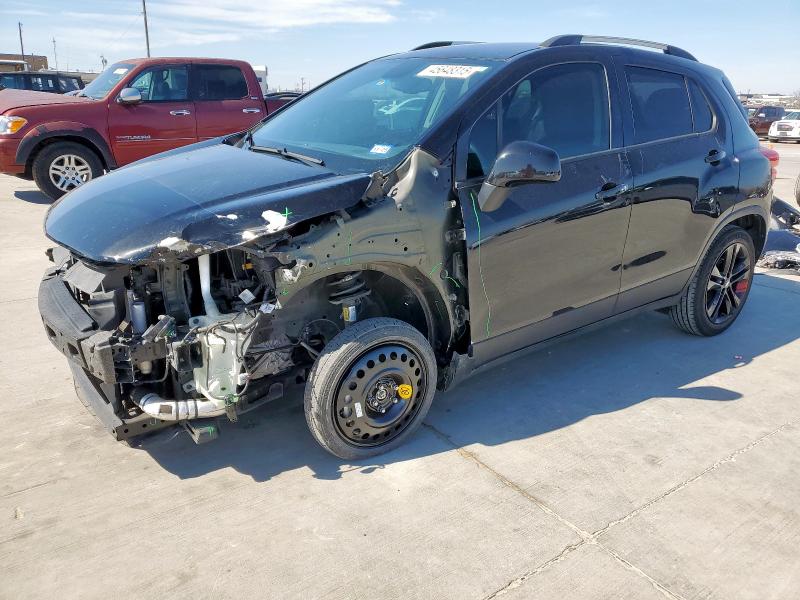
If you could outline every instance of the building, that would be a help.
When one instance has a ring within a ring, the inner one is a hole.
[[[0,72],[24,71],[25,70],[36,71],[48,69],[48,60],[46,56],[38,55],[25,54],[23,62],[23,56],[19,54],[8,54],[0,53]]]

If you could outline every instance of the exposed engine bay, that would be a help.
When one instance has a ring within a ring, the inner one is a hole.
[[[374,190],[380,201],[293,223],[274,218],[281,226],[241,234],[242,243],[214,251],[178,238],[164,239],[148,258],[131,264],[89,260],[58,246],[49,251],[53,264],[40,286],[39,304],[48,337],[70,360],[79,397],[91,386],[105,402],[119,421],[105,422],[119,440],[174,424],[218,416],[235,422],[240,414],[284,395],[286,386],[303,384],[317,356],[330,341],[352,323],[371,317],[391,316],[408,323],[427,336],[445,365],[455,336],[463,338],[467,328],[466,276],[459,213],[451,203],[416,208],[413,187],[404,190],[402,172]],[[217,427],[200,423],[199,428],[187,427],[196,441],[216,438]],[[407,169],[417,180],[447,186],[435,173],[421,178],[416,172],[419,152]],[[421,223],[426,211],[435,211],[435,229]],[[431,278],[419,276],[422,269],[435,275]],[[394,189],[393,202],[384,193]]]

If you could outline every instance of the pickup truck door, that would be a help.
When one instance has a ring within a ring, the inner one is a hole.
[[[193,104],[189,98],[188,81],[188,65],[162,65],[145,69],[134,75],[127,87],[138,89],[143,100],[133,105],[118,104],[116,96],[109,101],[109,137],[116,162],[121,166],[148,156],[189,144],[197,142],[196,122]]]
[[[620,268],[630,215],[629,190],[634,181],[621,140],[615,75],[609,63],[585,61],[545,66],[530,73],[472,126],[467,143],[459,141],[459,164],[466,162],[466,181],[457,183],[466,233],[471,325],[474,355],[480,363],[610,316],[620,288]],[[535,183],[514,187],[505,202],[495,211],[482,212],[476,200],[480,185],[494,163],[498,150],[515,140],[528,140],[554,149],[560,154],[562,175],[559,182]]]
[[[247,129],[264,117],[266,107],[259,88],[251,89],[243,72],[238,66],[218,64],[192,64],[192,91],[197,117],[197,132],[199,141],[241,131]]]

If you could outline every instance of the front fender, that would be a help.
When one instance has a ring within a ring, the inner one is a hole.
[[[107,169],[116,169],[117,164],[109,147],[102,135],[93,128],[83,123],[74,121],[55,121],[38,125],[31,129],[21,140],[16,153],[15,162],[19,164],[26,164],[34,150],[45,140],[60,137],[80,138],[86,141],[99,152]]]

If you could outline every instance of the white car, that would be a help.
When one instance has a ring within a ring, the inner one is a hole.
[[[769,130],[768,135],[769,141],[773,142],[782,141],[800,141],[800,111],[793,111],[785,114],[783,119],[772,123]]]

